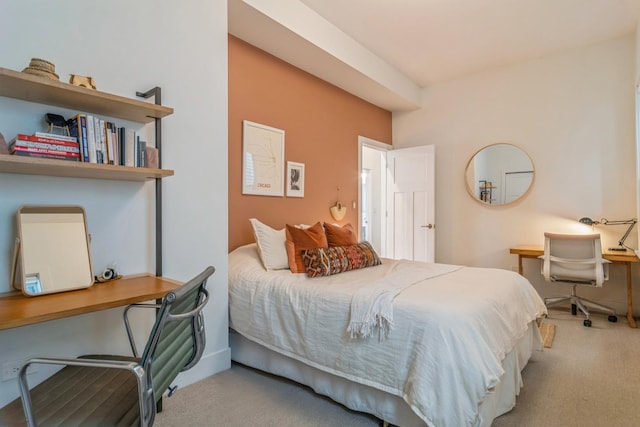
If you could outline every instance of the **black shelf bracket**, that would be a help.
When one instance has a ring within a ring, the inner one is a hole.
[[[162,254],[162,180],[156,177],[155,182],[155,236],[156,258],[155,264],[156,266],[156,276],[160,277],[163,275],[162,262],[163,257]],[[158,168],[162,169],[162,133],[161,118],[154,118],[155,126],[155,144],[158,154]],[[136,96],[146,99],[155,96],[155,105],[161,105],[161,87],[155,87],[145,92],[136,92]]]

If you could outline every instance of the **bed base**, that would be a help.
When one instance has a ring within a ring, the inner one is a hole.
[[[359,384],[338,376],[319,370],[294,359],[275,352],[245,338],[230,328],[231,359],[241,364],[289,379],[312,388],[316,393],[327,396],[350,409],[371,414],[382,420],[382,425],[392,424],[403,427],[425,426],[425,422],[417,416],[402,398],[365,385]],[[522,385],[521,371],[526,365],[534,350],[542,348],[542,343],[536,322],[531,322],[528,330],[503,361],[504,372],[500,382],[480,405],[480,418],[476,426],[489,427],[495,418],[511,410],[515,405],[515,400]]]

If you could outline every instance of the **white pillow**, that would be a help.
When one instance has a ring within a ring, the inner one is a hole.
[[[288,257],[286,247],[286,238],[285,229],[280,230],[276,230],[262,223],[254,218],[250,218],[249,220],[253,228],[255,240],[257,244],[258,251],[262,262],[266,270],[289,269]]]

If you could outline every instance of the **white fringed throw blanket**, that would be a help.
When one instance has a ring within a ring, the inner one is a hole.
[[[429,264],[430,268],[424,268],[411,266],[393,271],[386,276],[359,289],[352,296],[350,310],[350,321],[347,328],[351,338],[367,338],[373,335],[376,330],[380,340],[385,339],[388,333],[393,327],[393,301],[397,295],[405,289],[423,280],[449,273],[460,268],[459,266],[434,264]]]

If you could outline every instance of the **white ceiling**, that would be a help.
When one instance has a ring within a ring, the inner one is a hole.
[[[305,4],[377,55],[381,57],[422,87],[432,83],[480,71],[485,69],[542,56],[555,52],[619,37],[634,31],[640,7],[640,1],[634,0],[378,0],[300,0]]]
[[[327,34],[337,30],[404,77],[419,89],[434,83],[489,69],[615,38],[634,32],[640,11],[640,0],[271,0],[229,0],[229,32],[301,68],[388,109],[404,109],[417,103],[404,93],[400,93],[399,99],[386,101],[383,89],[379,95],[371,91],[369,99],[358,86],[376,83],[388,92],[398,92],[391,83],[381,82],[364,72],[360,72],[361,82],[342,82],[339,75],[348,75],[352,66],[343,58],[328,59],[326,50],[303,34],[290,25],[278,30],[271,12],[277,4],[285,11],[314,13],[324,23]],[[257,6],[265,19],[241,30],[241,23],[249,13],[254,14]],[[269,33],[281,32],[279,37],[269,41]],[[313,50],[323,51],[314,55]]]

